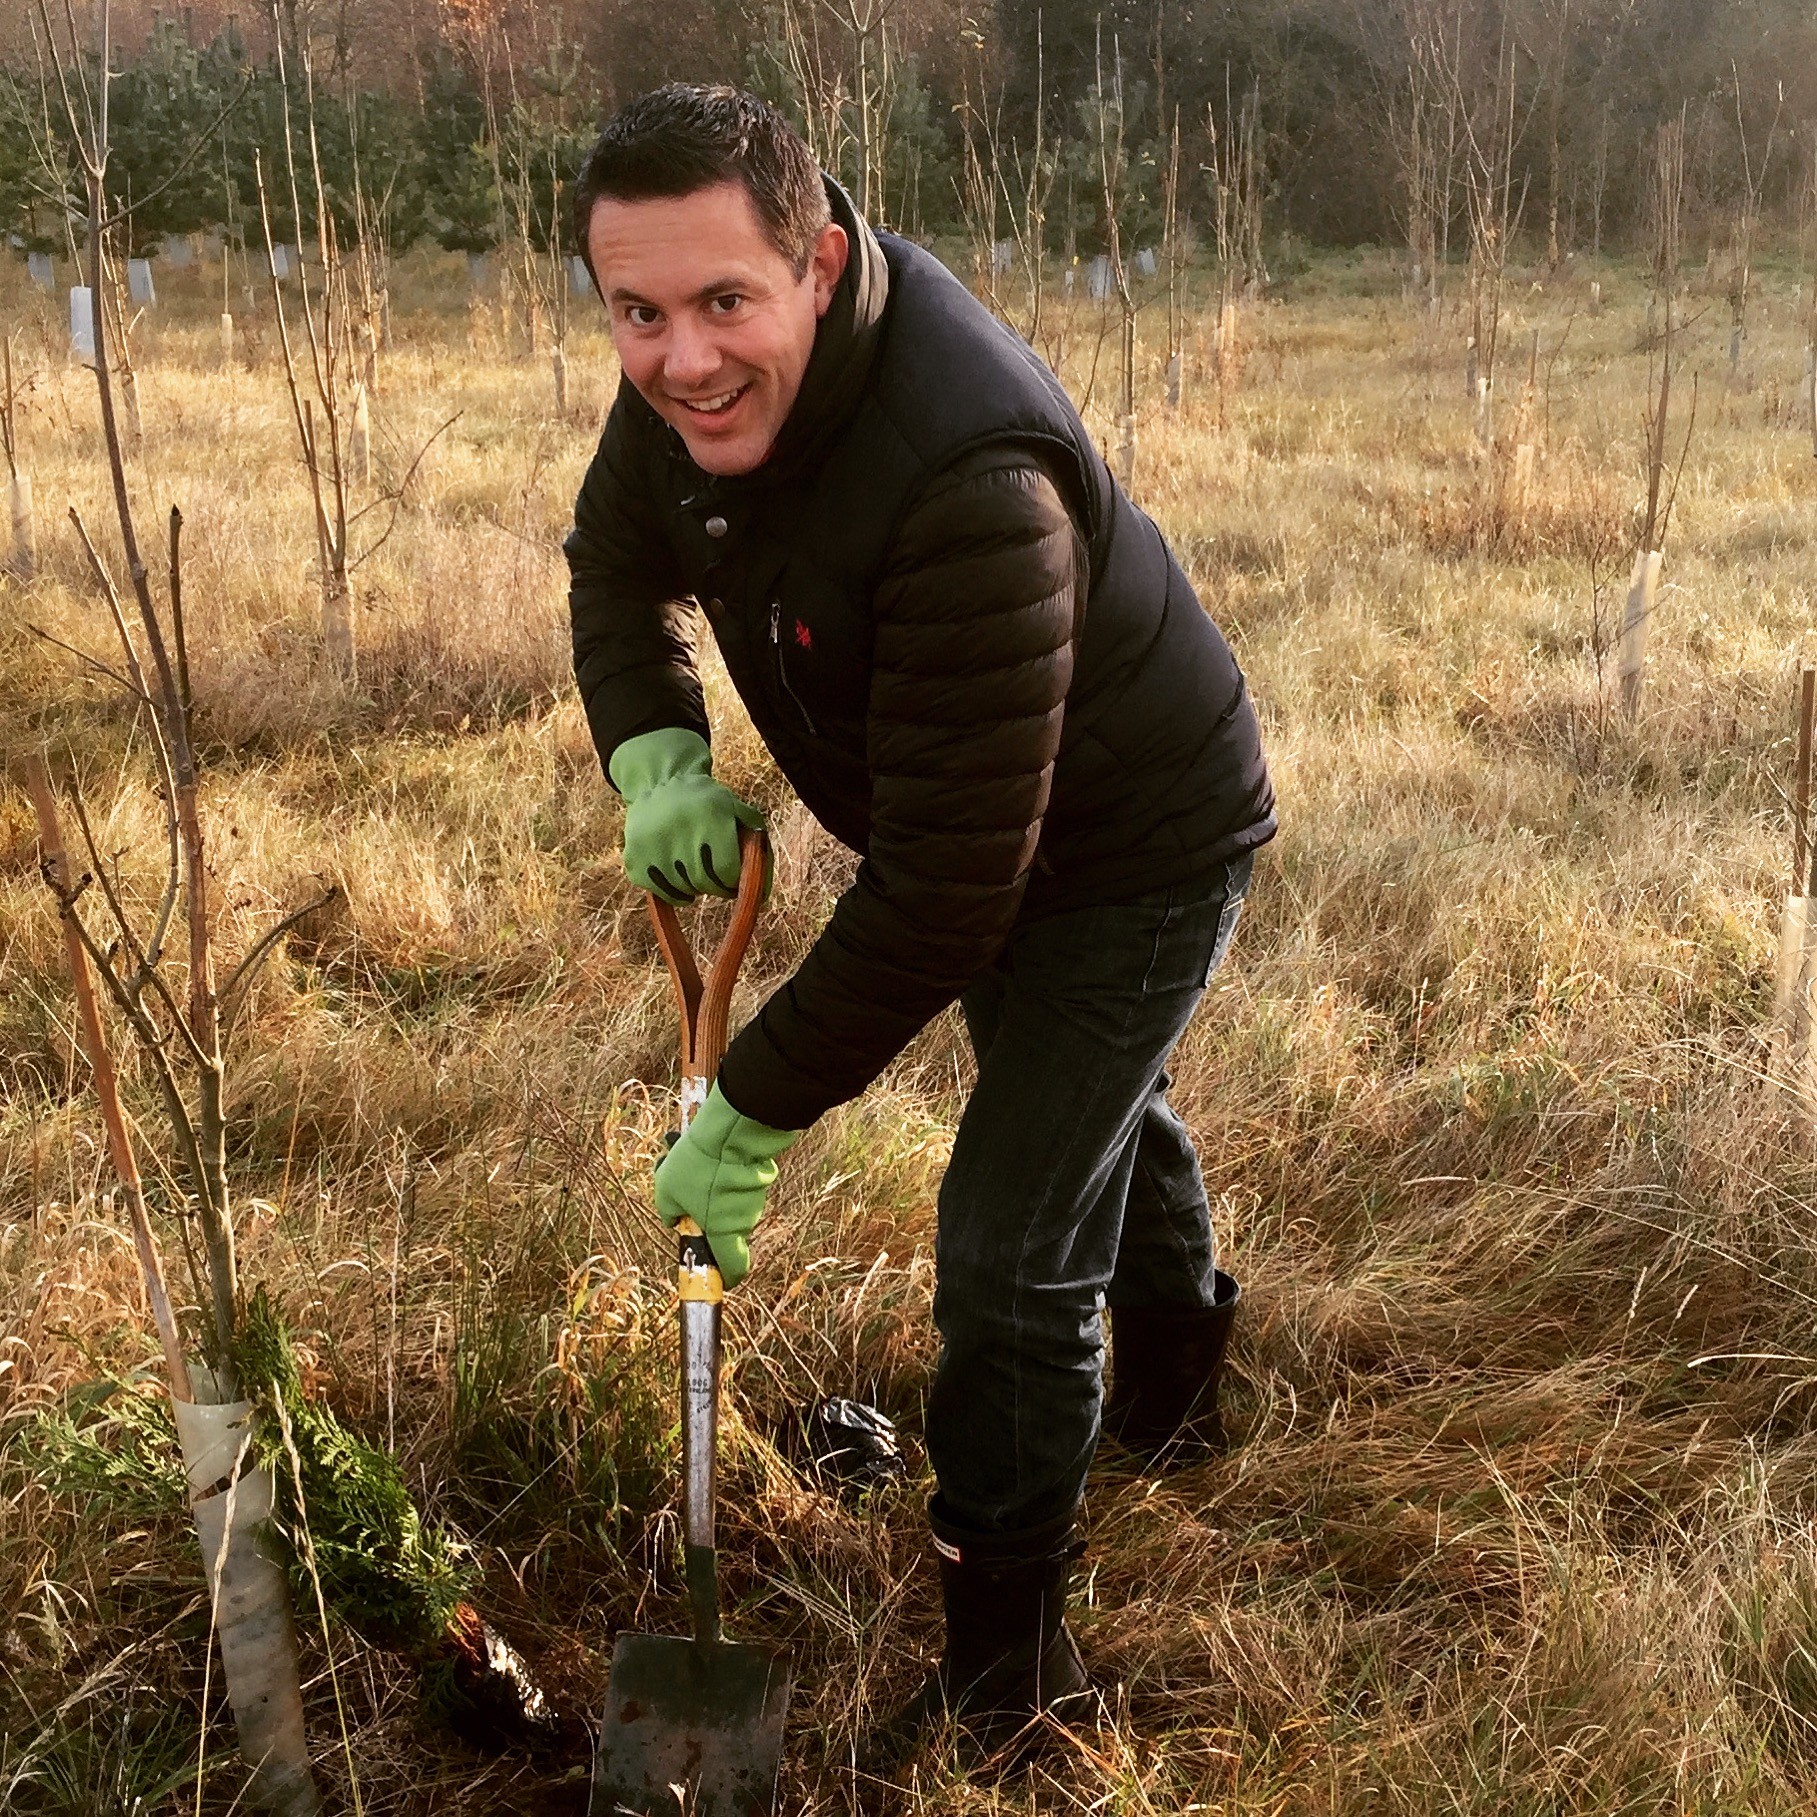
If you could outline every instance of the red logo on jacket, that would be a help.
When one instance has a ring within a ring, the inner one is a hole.
[[[805,650],[811,650],[813,646],[812,634],[808,625],[802,619],[796,618],[794,625],[794,638],[799,647]]]

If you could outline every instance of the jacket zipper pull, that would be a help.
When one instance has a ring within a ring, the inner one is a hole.
[[[813,719],[788,678],[780,637],[780,601],[773,601],[770,610],[769,625],[775,671],[781,687],[800,716],[810,734],[818,738],[818,729]]]

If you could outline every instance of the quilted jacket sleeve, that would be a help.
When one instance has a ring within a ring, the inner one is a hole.
[[[570,607],[575,668],[580,695],[603,768],[623,741],[649,731],[679,726],[711,737],[694,660],[694,608],[645,487],[639,485],[627,414],[622,401],[611,413],[576,502],[574,527],[563,545],[570,567]]]
[[[874,669],[868,708],[873,828],[868,856],[802,965],[733,1044],[718,1075],[723,1092],[739,1111],[780,1129],[802,1128],[866,1087],[917,1033],[996,958],[1016,917],[1041,834],[1083,606],[1083,547],[1053,482],[1026,452],[1002,447],[973,454],[929,484],[898,530],[875,602]]]

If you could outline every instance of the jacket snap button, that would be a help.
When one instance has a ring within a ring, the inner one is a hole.
[[[727,520],[722,516],[715,515],[707,519],[704,526],[707,535],[714,538],[721,538],[727,533],[728,527]]]

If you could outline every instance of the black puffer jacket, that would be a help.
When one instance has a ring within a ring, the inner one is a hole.
[[[1118,492],[1065,395],[1039,360],[924,251],[892,236],[873,236],[829,185],[853,252],[783,435],[763,469],[733,480],[708,477],[629,384],[622,385],[578,500],[568,552],[577,678],[602,763],[624,740],[663,726],[709,733],[691,653],[694,607],[704,610],[751,720],[808,808],[865,862],[802,966],[731,1045],[719,1081],[736,1109],[778,1128],[800,1128],[859,1091],[994,959],[1018,919],[1089,902],[1117,902],[1200,877],[1273,834],[1272,801],[1254,715],[1233,658],[1150,521]]]

